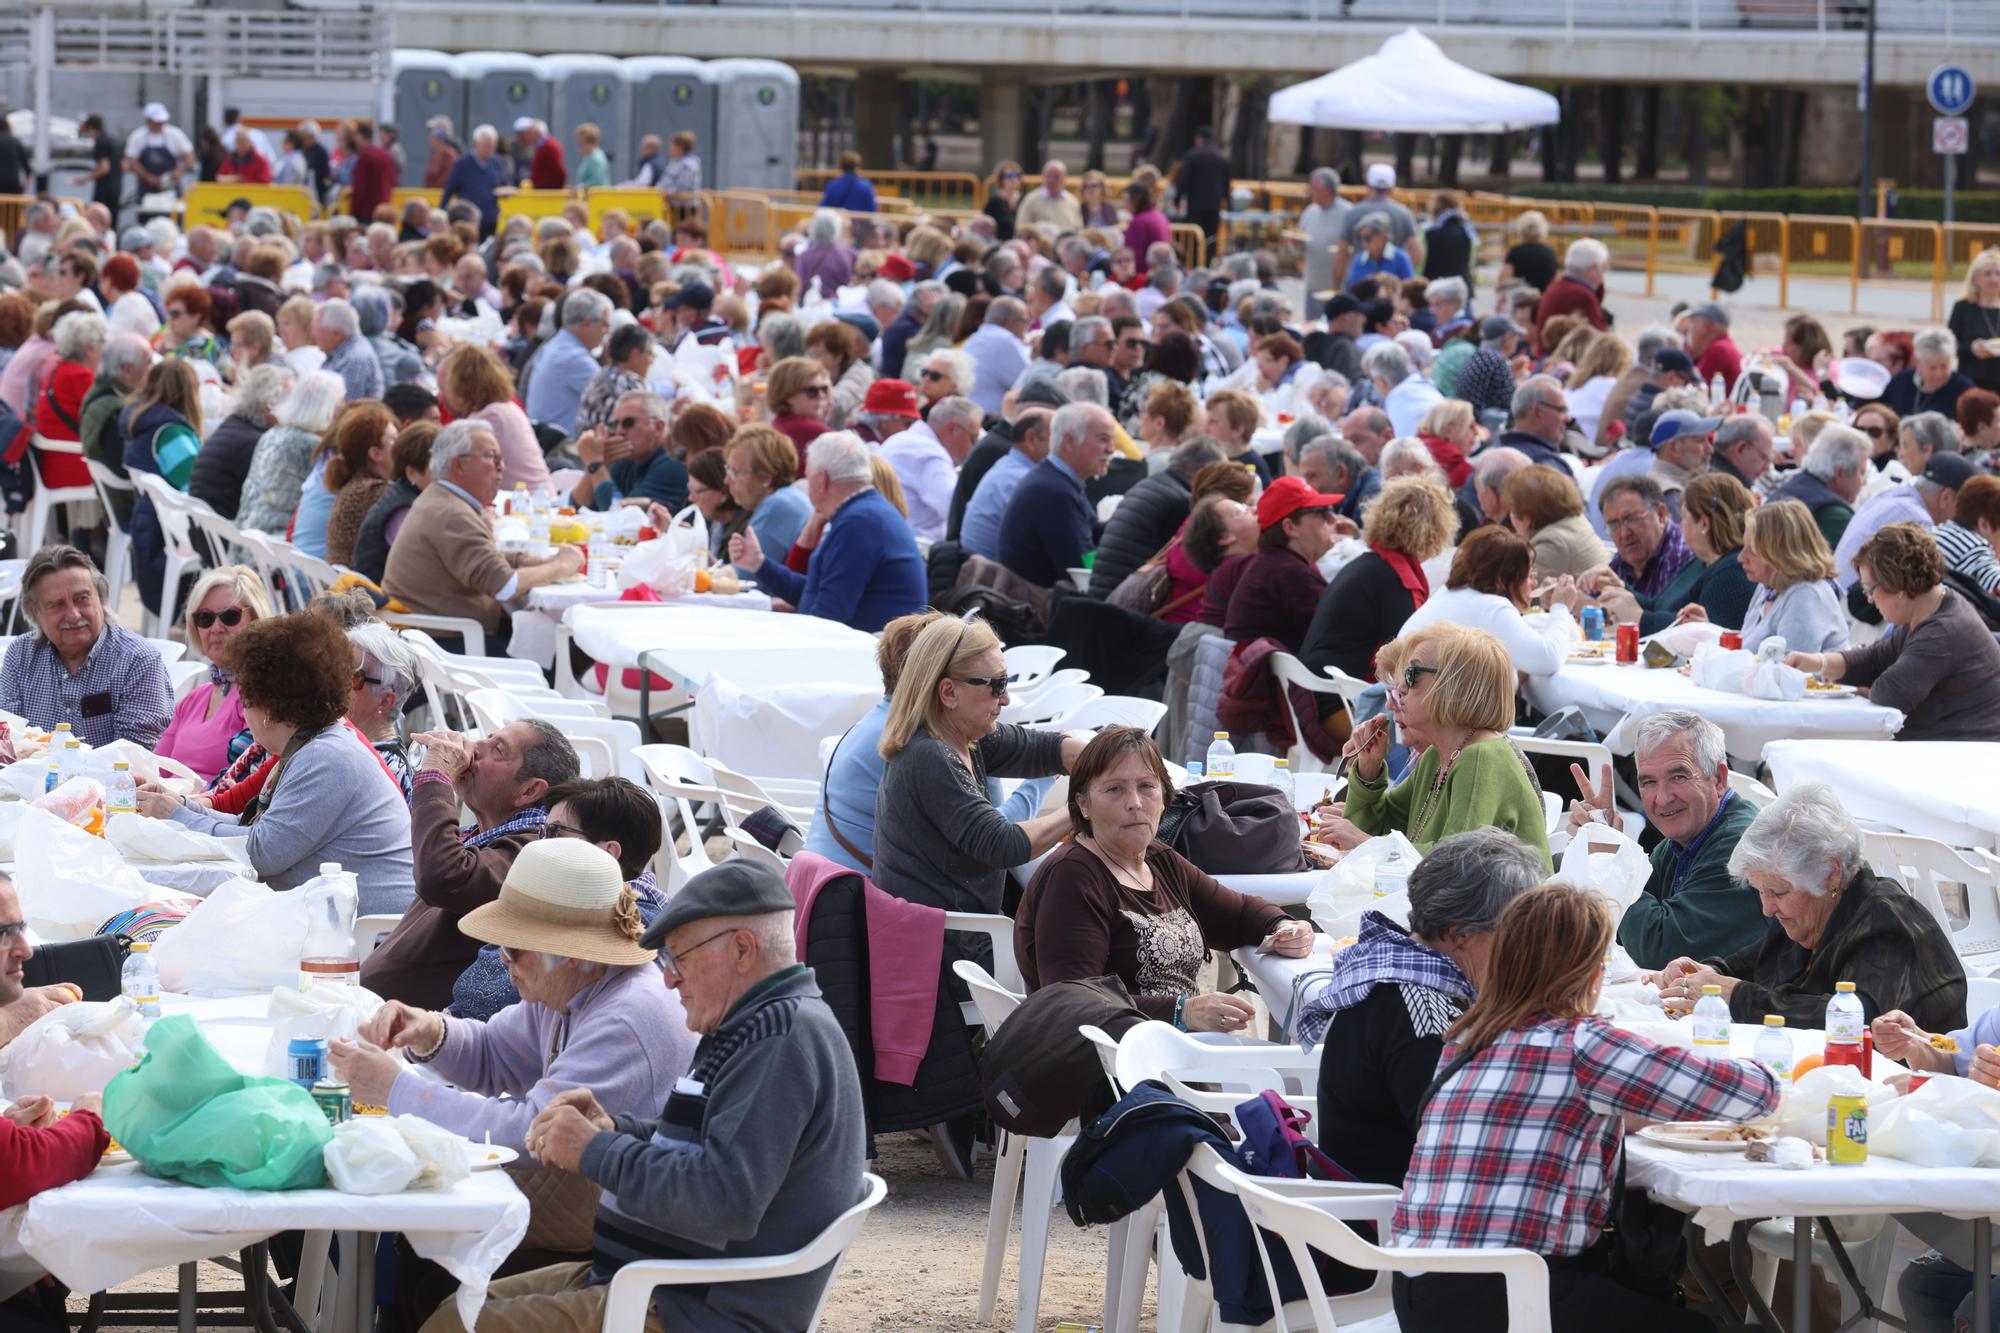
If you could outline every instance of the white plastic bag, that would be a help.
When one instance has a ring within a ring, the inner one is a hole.
[[[179,925],[161,936],[152,953],[164,990],[200,997],[265,993],[288,986],[295,987],[308,924],[304,894],[280,892],[236,877],[215,888]]]
[[[43,809],[24,808],[14,834],[17,849],[15,878],[26,920],[43,940],[54,943],[87,939],[111,916],[159,899],[162,891],[147,882],[104,841]]]
[[[1870,1149],[1917,1165],[1939,1167],[2000,1167],[2000,1091],[1959,1077],[1933,1077],[1917,1090],[1884,1106],[1878,1113],[1871,1104]]]
[[[362,987],[334,984],[317,984],[307,991],[282,986],[272,990],[268,1012],[272,1025],[262,1072],[271,1077],[287,1077],[287,1049],[290,1041],[297,1038],[355,1041],[361,1028],[383,1004],[383,999]]]
[[[218,837],[163,820],[132,813],[118,813],[107,817],[104,839],[131,863],[173,863],[207,861],[230,861],[247,868],[250,864],[247,852],[247,839]]]
[[[1558,877],[1577,887],[1593,889],[1611,900],[1620,916],[1636,902],[1643,890],[1651,871],[1649,859],[1639,845],[1619,828],[1593,822],[1580,827],[1562,855]]]
[[[1739,694],[1746,693],[1746,680],[1756,664],[1755,656],[1744,649],[1723,649],[1719,643],[1700,645],[1692,657],[1691,675],[1696,684],[1705,688]]]
[[[1723,627],[1706,621],[1691,621],[1662,629],[1650,637],[1680,657],[1692,657],[1704,645],[1718,644]]]
[[[55,788],[32,800],[32,808],[50,813],[79,828],[89,822],[92,812],[105,803],[105,786],[95,778],[79,775],[63,782]]]
[[[65,1102],[103,1090],[112,1077],[133,1065],[144,1031],[144,1023],[132,999],[122,996],[106,1003],[82,1002],[66,1005],[46,1013],[0,1051],[0,1092],[10,1099],[39,1095]]]
[[[1804,697],[1807,678],[1806,673],[1787,665],[1783,661],[1761,656],[1746,680],[1745,693],[1755,698],[1784,701],[1797,701]]]
[[[1895,1095],[1886,1085],[1872,1084],[1855,1066],[1821,1066],[1809,1071],[1783,1090],[1782,1102],[1774,1117],[1782,1134],[1806,1139],[1822,1147],[1827,1145],[1826,1116],[1829,1100],[1835,1095],[1864,1096],[1869,1099],[1871,1116],[1877,1116]]]
[[[444,1190],[452,1188],[470,1174],[469,1142],[459,1134],[412,1115],[394,1117],[393,1123],[417,1158],[420,1168],[411,1188]]]
[[[16,830],[27,807],[24,803],[13,801],[0,801],[0,861],[12,861],[16,859]]]
[[[1347,854],[1319,883],[1307,900],[1312,918],[1322,931],[1338,939],[1357,934],[1362,913],[1374,910],[1406,926],[1410,904],[1406,893],[1377,897],[1374,891],[1375,872],[1379,863],[1393,851],[1401,852],[1405,865],[1413,869],[1423,858],[1402,832],[1395,831],[1372,838]]]
[[[332,1140],[323,1148],[323,1162],[333,1187],[343,1192],[362,1195],[382,1195],[400,1193],[417,1179],[422,1165],[394,1121],[383,1116],[356,1117],[334,1127]]]
[[[698,555],[687,549],[689,542],[682,529],[674,527],[660,538],[635,545],[627,551],[618,573],[618,585],[621,591],[644,585],[666,597],[680,596],[693,591],[695,570],[707,559],[705,544]],[[704,527],[700,540],[705,543],[706,535]]]

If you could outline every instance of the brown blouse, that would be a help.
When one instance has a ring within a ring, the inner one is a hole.
[[[1016,913],[1015,946],[1017,960],[1029,990],[1057,981],[1115,975],[1124,983],[1136,1006],[1150,1018],[1170,1020],[1177,1000],[1197,993],[1196,976],[1210,948],[1229,950],[1260,943],[1287,915],[1274,904],[1229,890],[1162,842],[1152,843],[1146,855],[1155,887],[1145,894],[1121,882],[1093,852],[1072,841],[1053,853],[1036,872]]]

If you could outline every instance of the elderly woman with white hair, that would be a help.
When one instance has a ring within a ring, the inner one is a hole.
[[[383,285],[357,287],[350,299],[359,320],[359,332],[368,342],[382,368],[384,387],[419,381],[426,374],[421,350],[399,336],[397,331],[402,305],[401,294]]]
[[[1865,861],[1862,833],[1827,784],[1812,782],[1792,787],[1762,811],[1741,836],[1729,861],[1730,876],[1757,892],[1763,913],[1773,921],[1763,938],[1725,957],[1700,960],[1680,956],[1646,979],[1659,987],[1664,1005],[1673,1014],[1689,1013],[1706,985],[1719,985],[1736,1022],[1758,1023],[1768,1014],[1779,1014],[1794,1028],[1820,1028],[1837,983],[1850,982],[1869,1019],[1899,1010],[1925,1029],[1945,1032],[1965,1025],[1966,976],[1948,935],[1932,915],[1900,885],[1877,874]]]
[[[976,377],[974,364],[970,356],[962,350],[942,348],[931,352],[922,364],[916,384],[921,406],[926,409],[948,396],[970,397]]]
[[[496,900],[467,912],[458,928],[474,940],[499,946],[520,1001],[484,1021],[452,1017],[391,999],[362,1027],[358,1041],[332,1043],[331,1062],[358,1102],[387,1107],[391,1114],[412,1114],[472,1139],[524,1152],[527,1127],[560,1093],[586,1087],[611,1113],[652,1114],[665,1104],[691,1063],[695,1043],[676,992],[662,984],[653,950],[639,947],[642,924],[635,896],[610,853],[578,838],[548,837],[525,845],[509,869]],[[388,1053],[396,1050],[441,1076],[427,1079]]]
[[[414,767],[407,745],[396,727],[405,705],[419,685],[420,665],[416,652],[390,626],[371,619],[346,630],[356,655],[352,701],[346,713],[347,720],[369,741],[408,801]]]
[[[1610,328],[1601,303],[1610,263],[1608,247],[1592,237],[1583,237],[1571,243],[1565,255],[1563,270],[1543,293],[1533,318],[1537,332],[1552,318],[1565,314],[1580,316],[1593,328],[1602,333]]]
[[[1911,365],[1893,375],[1880,400],[1905,419],[1916,413],[1935,412],[1948,418],[1955,417],[1959,396],[1973,387],[1973,381],[1956,369],[1959,351],[1957,338],[1947,329],[1934,328],[1918,332],[1913,339],[1914,356]]]
[[[275,422],[275,409],[293,389],[296,377],[288,367],[278,362],[254,367],[239,380],[229,414],[211,429],[193,463],[188,492],[228,518],[235,519],[257,444]]]
[[[855,248],[845,242],[846,218],[836,209],[820,208],[813,213],[806,227],[807,243],[792,256],[791,265],[800,282],[802,292],[810,293],[814,279],[818,279],[820,294],[830,301],[836,291],[852,282],[856,252]]]
[[[170,722],[154,747],[157,754],[180,761],[209,783],[252,745],[233,671],[221,665],[223,646],[240,628],[270,614],[261,576],[255,569],[233,565],[213,569],[200,578],[188,596],[184,624],[186,642],[197,655],[210,663],[209,680],[192,688],[176,705]]]
[[[319,444],[343,406],[346,388],[339,374],[323,370],[303,376],[273,411],[273,424],[256,443],[240,493],[241,501],[236,517],[237,526],[278,535],[284,535],[296,511]]]

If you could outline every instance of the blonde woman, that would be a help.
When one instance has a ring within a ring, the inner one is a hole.
[[[1407,476],[1388,481],[1362,509],[1362,537],[1370,549],[1341,567],[1321,595],[1298,656],[1316,673],[1332,665],[1353,676],[1372,679],[1377,651],[1400,633],[1408,616],[1428,599],[1431,590],[1422,566],[1455,543],[1459,523],[1452,497],[1444,485],[1427,476]]]
[[[1779,637],[1790,651],[1821,653],[1844,647],[1849,639],[1847,615],[1833,584],[1836,562],[1810,511],[1801,501],[1777,500],[1750,510],[1745,521],[1744,541],[1740,558],[1745,575],[1756,585],[1742,628],[1743,647],[1754,653],[1767,638]]]
[[[1424,442],[1445,474],[1448,484],[1454,487],[1462,486],[1473,472],[1469,457],[1480,445],[1479,430],[1472,405],[1463,399],[1447,398],[1429,407],[1417,426],[1417,437]]]
[[[1524,283],[1538,292],[1546,291],[1562,268],[1558,255],[1547,243],[1549,224],[1545,215],[1538,210],[1526,210],[1515,219],[1514,228],[1517,241],[1507,252],[1495,288],[1503,290],[1512,282]]]
[[[1964,294],[1953,306],[1947,323],[1960,348],[1957,367],[1977,387],[2000,393],[2000,248],[1989,248],[1974,256],[1968,267]]]
[[[516,387],[514,375],[493,349],[477,344],[464,344],[446,358],[438,372],[439,396],[453,419],[470,418],[488,426],[502,450],[501,490],[510,491],[519,484],[533,491],[547,484],[550,476],[544,454],[528,416],[515,399]]]
[[[1596,440],[1601,413],[1606,400],[1616,382],[1631,366],[1633,359],[1632,349],[1623,338],[1611,333],[1596,335],[1578,357],[1568,380],[1566,398],[1571,416],[1586,439]]]
[[[1008,868],[1030,861],[1052,847],[1071,826],[1066,808],[1013,823],[1004,817],[988,794],[987,777],[1039,778],[1067,772],[1082,751],[1082,741],[999,721],[1008,700],[1008,670],[998,636],[980,619],[943,618],[928,624],[911,645],[891,699],[878,748],[886,763],[877,795],[873,882],[896,897],[953,911],[999,912]]]
[[[186,642],[194,653],[211,663],[208,681],[194,687],[177,703],[170,722],[154,748],[159,755],[180,761],[209,783],[251,744],[241,699],[235,687],[234,674],[219,665],[222,647],[240,628],[270,614],[260,574],[246,566],[228,565],[209,571],[198,580],[188,598],[184,626]]]
[[[1438,621],[1384,646],[1378,663],[1388,690],[1389,714],[1358,723],[1342,754],[1353,759],[1344,817],[1371,836],[1400,830],[1423,852],[1452,834],[1496,826],[1516,836],[1547,859],[1546,815],[1541,791],[1529,766],[1507,735],[1515,716],[1515,666],[1505,646],[1493,633]],[[1409,780],[1390,788],[1386,768],[1391,716],[1412,744],[1425,744]]]

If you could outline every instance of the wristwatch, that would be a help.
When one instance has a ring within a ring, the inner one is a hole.
[[[606,464],[601,461],[588,463],[586,466],[586,474],[594,473],[605,469]]]

